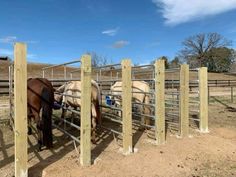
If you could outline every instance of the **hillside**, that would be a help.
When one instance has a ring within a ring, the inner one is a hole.
[[[28,63],[27,70],[28,68],[28,77],[42,77],[42,68],[49,66],[51,66],[47,64],[37,63]],[[231,75],[227,73],[208,73],[208,79],[211,80],[236,80],[236,75]],[[0,61],[0,78],[3,79],[8,79],[8,67],[10,64],[10,62],[8,61]],[[55,69],[54,70],[53,72],[54,78],[63,78],[64,76],[64,69],[63,67],[59,67]],[[166,79],[178,79],[178,74],[176,73],[166,73]],[[67,73],[67,77],[70,77],[70,72],[76,69],[78,69],[74,67],[66,67]],[[190,73],[190,79],[192,80],[197,78],[197,73],[192,71]],[[49,71],[45,72],[46,77],[51,78],[51,70],[47,70]],[[112,75],[115,76],[115,75],[116,74]]]

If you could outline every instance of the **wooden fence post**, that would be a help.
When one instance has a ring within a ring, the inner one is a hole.
[[[14,46],[14,103],[15,133],[14,131],[15,137],[15,177],[28,177],[27,160],[28,162],[27,151],[28,146],[27,137],[27,65],[26,56],[27,52],[26,45],[22,43],[16,43]]]
[[[81,151],[80,158],[80,162],[82,166],[87,166],[91,165],[91,56],[89,55],[83,55],[81,59],[81,118],[80,137],[80,153]]]
[[[189,132],[189,67],[187,64],[183,64],[182,66],[181,64],[180,75],[180,135],[181,137],[185,137],[188,136]]]
[[[155,137],[158,145],[159,144],[164,144],[165,142],[165,61],[163,60],[156,60],[155,65]]]
[[[199,70],[199,86],[200,104],[200,131],[203,132],[208,132],[208,85],[207,68],[205,67],[201,67]]]
[[[123,130],[123,153],[127,155],[133,152],[132,135],[132,102],[131,104],[132,98],[132,90],[131,71],[131,61],[129,60],[122,60],[122,103],[122,112]]]

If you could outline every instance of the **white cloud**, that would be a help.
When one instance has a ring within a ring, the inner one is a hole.
[[[117,42],[113,43],[112,47],[115,48],[122,48],[127,45],[131,43],[129,41],[121,40],[119,41],[115,41]]]
[[[169,25],[176,25],[178,24],[196,20],[207,16],[219,14],[230,10],[236,9],[236,0],[152,0],[153,4],[154,2],[158,8],[161,8],[161,11],[165,19],[165,23]]]
[[[17,37],[15,36],[7,36],[3,38],[0,38],[0,43],[12,43],[16,41]]]
[[[120,28],[116,28],[114,29],[110,29],[102,31],[102,35],[103,34],[110,36],[115,36],[117,33],[119,29]]]
[[[15,36],[5,36],[7,37],[0,38],[0,43],[11,44],[12,44],[18,40],[19,39]],[[35,44],[39,42],[40,41],[32,40],[28,40],[24,41],[20,41],[25,43],[28,44]]]

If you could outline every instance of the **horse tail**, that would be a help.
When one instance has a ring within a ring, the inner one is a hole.
[[[95,107],[97,115],[97,120],[99,125],[101,125],[101,120],[102,122],[101,117],[101,111],[100,107],[101,103],[101,97],[100,88],[97,82],[93,80],[91,80],[92,85],[94,85],[97,89],[97,99],[95,105]]]
[[[43,88],[42,95],[42,117],[43,125],[42,129],[43,133],[43,143],[46,147],[51,148],[52,148],[53,145],[52,140],[53,142],[52,133],[52,113],[53,97],[53,91],[48,88]]]

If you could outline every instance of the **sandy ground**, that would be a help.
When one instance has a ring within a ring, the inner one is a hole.
[[[236,176],[236,104],[226,104],[219,101],[215,101],[209,105],[209,133],[203,134],[195,130],[191,131],[191,136],[186,138],[178,138],[175,134],[168,132],[166,144],[157,146],[152,144],[145,133],[138,131],[135,134],[134,142],[137,152],[125,157],[121,152],[121,140],[115,141],[112,134],[101,134],[99,143],[93,146],[92,155],[93,161],[93,165],[89,167],[82,167],[79,163],[79,155],[76,151],[72,142],[58,131],[54,130],[54,146],[53,150],[45,150],[37,153],[35,145],[36,144],[35,137],[31,135],[28,140],[29,144],[29,177],[36,177],[40,176],[49,177],[76,177],[93,176],[110,177],[115,176],[126,177],[130,176],[132,177],[139,176],[156,177],[161,176],[165,177],[174,176],[192,177],[215,176],[232,177]],[[0,134],[0,177],[10,177],[14,175],[14,157],[13,134],[7,126],[1,125]]]

